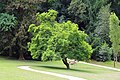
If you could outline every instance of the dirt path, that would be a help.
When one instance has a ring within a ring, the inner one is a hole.
[[[42,71],[33,69],[28,66],[19,66],[21,67],[17,67],[24,70],[33,71],[31,72],[36,72],[44,74],[46,74],[59,77],[64,78],[70,80],[87,80],[85,79],[72,76],[65,75],[51,72]]]

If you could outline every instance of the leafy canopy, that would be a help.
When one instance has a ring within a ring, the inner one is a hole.
[[[114,54],[118,54],[118,53],[120,46],[120,34],[119,36],[120,31],[119,20],[115,13],[112,13],[110,16],[109,21],[110,19],[110,30],[109,35],[110,33],[109,38],[110,36],[110,40],[112,43],[112,48],[114,52]]]
[[[47,11],[49,12],[45,12],[41,14],[38,13],[37,16],[37,20],[40,21],[41,24],[37,26],[35,24],[31,24],[29,27],[28,32],[31,32],[33,35],[31,42],[28,43],[28,48],[31,53],[33,58],[38,58],[42,56],[42,60],[46,61],[48,60],[52,60],[57,57],[58,58],[63,58],[61,59],[67,58],[74,59],[72,58],[79,60],[85,60],[89,59],[92,52],[92,49],[90,45],[85,41],[87,34],[86,34],[82,31],[78,30],[78,25],[73,23],[70,21],[65,22],[61,23],[58,23],[55,19],[57,15],[57,11],[51,10]]]

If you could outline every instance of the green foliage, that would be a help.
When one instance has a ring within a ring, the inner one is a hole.
[[[43,2],[39,5],[38,10],[38,11],[42,13],[43,12],[45,12],[49,10],[50,9],[56,10],[58,13],[58,17],[57,15],[56,20],[59,22],[63,22],[68,20],[68,13],[67,9],[71,1],[72,0],[48,0],[45,2]]]
[[[97,59],[96,57],[97,62],[98,61],[106,61],[111,60],[112,50],[113,49],[109,48],[108,44],[104,43],[99,50],[99,52],[100,53],[96,54]]]
[[[50,6],[51,9],[55,9],[56,11],[56,9],[59,10],[62,8],[62,4],[61,4],[60,0],[48,0],[48,2]]]
[[[14,31],[17,24],[17,22],[16,17],[15,17],[12,15],[10,15],[6,13],[0,13],[0,34],[1,32],[0,37],[1,37],[0,40],[0,47],[1,45],[0,51],[2,55],[4,52],[4,51],[8,51],[6,52],[4,53],[7,54],[11,52],[11,50],[10,52],[11,46],[13,44],[11,44],[13,37]]]
[[[0,3],[0,12],[2,12],[4,10],[5,4],[1,2]]]
[[[109,17],[110,23],[109,22],[110,27],[109,25],[110,29],[110,33],[109,31],[110,36],[109,34],[110,40],[112,43],[112,47],[114,54],[118,54],[120,47],[120,34],[119,36],[120,31],[119,20],[115,13],[111,13],[110,18]]]
[[[29,31],[33,34],[33,38],[35,35],[36,37],[37,38],[32,40],[38,40],[32,47],[33,52],[31,53],[37,52],[39,57],[45,60],[45,61],[58,58],[58,56],[62,56],[60,52],[56,52],[61,48],[61,46],[65,46],[66,51],[70,53],[74,52],[71,47],[68,46],[72,45],[77,47],[75,48],[80,48],[77,43],[76,45],[70,44],[70,43],[74,42],[74,38],[73,40],[68,39],[68,34],[69,34],[69,38],[70,37],[74,36],[79,37],[72,33],[71,31],[71,34],[66,30],[63,35],[63,31],[59,32],[60,30],[64,30],[63,26],[67,28],[67,24],[73,26],[72,22],[77,23],[77,27],[79,27],[79,30],[82,30],[89,35],[89,39],[88,37],[87,40],[91,45],[93,49],[93,52],[92,57],[96,58],[96,54],[98,56],[105,41],[110,47],[112,40],[110,43],[109,32],[109,23],[110,11],[111,11],[115,12],[118,17],[120,18],[120,9],[119,11],[120,5],[120,1],[118,0],[0,0],[0,11],[3,15],[4,14],[8,13],[13,15],[9,15],[14,17],[13,14],[17,17],[17,22],[18,20],[17,28],[13,27],[14,21],[11,20],[14,18],[6,18],[5,20],[5,16],[3,21],[0,20],[0,25],[2,24],[3,27],[0,26],[1,33],[0,36],[0,47],[0,51],[4,51],[9,52],[9,48],[17,53],[17,55],[21,53],[27,53],[26,47],[27,43],[31,40],[32,35],[27,32],[28,28],[28,26],[32,23],[37,24],[35,25],[31,25],[30,30],[32,31]],[[44,39],[40,39],[41,44],[37,44],[39,43],[38,33],[39,31],[43,31],[43,33],[40,33],[43,38],[44,36]],[[36,52],[37,51],[36,46],[38,46],[39,45],[41,46],[37,48],[43,50],[43,52],[40,51]],[[71,55],[66,54],[64,55],[70,58],[74,55]],[[52,9],[57,10],[55,11],[51,10],[47,13],[48,9]],[[38,12],[37,17],[38,23],[36,21],[36,12]],[[53,43],[51,42],[56,42],[52,48],[51,47]],[[67,20],[73,21],[71,22],[67,22]],[[40,13],[44,13],[45,14],[40,15]],[[43,27],[39,28],[38,26],[42,26]],[[1,15],[0,13],[0,18],[2,18]],[[56,29],[56,24],[58,29]],[[59,40],[55,38],[60,38]],[[60,35],[58,37],[57,33],[58,34]],[[79,44],[84,44],[85,43],[81,43]],[[45,50],[47,51],[45,53],[44,49]],[[40,25],[38,24],[40,23],[42,24]],[[45,45],[49,45],[49,47],[47,46]],[[62,49],[64,52],[65,54],[65,51]],[[58,46],[59,43],[60,46]],[[84,51],[83,47],[81,50],[83,49]],[[78,52],[80,52],[79,49]],[[8,22],[5,21],[7,20]],[[60,24],[57,23],[59,22]]]
[[[78,26],[86,29],[84,30],[88,33],[89,33],[93,32],[95,28],[94,24],[96,20],[96,16],[100,8],[106,4],[107,4],[107,1],[109,0],[72,0],[69,7],[68,8],[68,13],[71,17],[69,18],[74,22],[83,26]]]
[[[87,34],[86,35],[83,31],[79,31],[78,29],[78,25],[73,23],[70,21],[65,22],[61,23],[56,22],[55,19],[57,12],[53,10],[49,10],[48,12],[40,14],[37,14],[38,20],[42,23],[38,26],[36,26],[33,24],[30,26],[28,31],[33,33],[33,39],[32,37],[31,42],[28,43],[28,48],[31,53],[31,54],[33,58],[37,58],[41,56],[43,60],[52,60],[52,58],[56,57],[63,58],[63,59],[67,57],[72,59],[73,58],[79,60],[85,60],[89,59],[92,52],[92,50],[91,46],[87,43],[85,41]]]
[[[91,58],[95,60],[97,60],[97,59],[96,55],[99,54],[99,50],[103,43],[103,42],[100,37],[99,37],[95,34],[94,33],[90,33],[88,37],[87,36],[87,41],[90,45],[91,43],[92,49],[93,47],[93,52]]]
[[[12,50],[13,50],[15,51],[17,56],[19,56],[19,59],[24,59],[24,55],[22,54],[27,54],[27,50],[26,45],[27,47],[27,43],[30,39],[31,37],[32,36],[28,34],[27,29],[28,31],[28,27],[31,23],[35,23],[35,17],[36,19],[35,15],[37,11],[38,4],[42,2],[40,1],[44,1],[42,0],[7,0],[6,4],[7,3],[5,10],[6,8],[6,12],[13,14],[17,17],[18,23],[17,27],[18,26],[15,30],[14,37],[11,42],[12,42],[11,45]]]
[[[95,31],[93,32],[98,35],[102,41],[102,42],[106,42],[109,43],[110,42],[109,35],[109,24],[110,10],[110,4],[107,5],[102,7],[101,7],[99,12],[97,16],[97,20],[95,24],[94,24],[96,27]]]
[[[35,7],[33,5],[37,4],[41,2],[44,2],[44,0],[9,0],[8,3],[9,1],[8,5],[9,3],[9,7],[11,7],[15,9],[22,8],[25,10],[28,9],[30,9],[30,7]]]
[[[93,21],[91,17],[90,23],[86,26],[89,28],[86,29],[89,34],[89,39],[90,37],[89,41],[92,46],[92,47],[94,50],[92,55],[92,59],[95,59],[96,61],[97,57],[95,57],[99,55],[99,51],[102,45],[102,44],[106,43],[110,46],[111,44],[109,36],[109,22],[110,12],[110,8],[111,4],[109,4],[108,5],[107,0],[95,0],[97,1],[90,4],[94,4],[94,8],[92,5],[91,7],[93,11],[92,10],[91,14],[93,17]]]
[[[100,8],[100,9],[97,15],[97,18],[94,24],[95,28],[93,35],[94,33],[94,36],[91,36],[90,34],[91,39],[92,37],[91,44],[94,50],[92,56],[93,59],[101,61],[106,61],[107,59],[107,55],[106,57],[107,53],[105,56],[103,51],[103,53],[101,52],[99,51],[101,51],[101,47],[102,47],[104,43],[106,43],[110,45],[109,32],[109,24],[110,10],[110,4],[106,5]]]
[[[6,13],[1,13],[0,16],[0,27],[1,31],[12,31],[13,28],[15,28],[17,21],[16,22],[16,17],[13,16],[15,15],[10,15]]]
[[[0,22],[1,20],[0,27],[0,38],[1,36],[0,41],[0,47],[1,45],[0,49],[0,53],[3,55],[5,55],[9,56],[7,55],[12,56],[10,55],[11,53],[11,46],[12,44],[11,43],[14,36],[14,32],[17,26],[17,22],[16,17],[15,17],[12,15],[10,15],[6,13],[0,13]]]
[[[51,10],[47,10],[50,12],[46,13],[48,12],[45,12],[40,15],[38,12],[36,16],[37,16],[37,20],[41,22],[42,23],[49,22],[47,21],[54,22],[56,17],[57,17],[57,11]]]
[[[69,7],[68,8],[69,14],[73,16],[74,17],[75,17],[74,23],[75,22],[81,20],[80,21],[80,22],[88,20],[87,19],[87,15],[86,17],[87,11],[88,10],[86,10],[88,6],[89,5],[87,5],[81,0],[72,0]],[[77,22],[77,23],[78,23],[79,22]]]

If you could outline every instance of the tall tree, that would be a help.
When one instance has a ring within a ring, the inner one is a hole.
[[[18,23],[15,35],[13,40],[12,41],[14,48],[15,48],[19,49],[15,51],[18,51],[16,52],[19,56],[19,59],[24,59],[24,53],[28,52],[27,51],[27,47],[26,49],[27,44],[27,40],[28,41],[30,37],[27,36],[29,36],[27,32],[28,27],[32,21],[34,24],[33,20],[35,19],[35,15],[37,11],[38,4],[42,1],[44,0],[7,0],[6,12],[8,12],[14,14],[15,14],[16,18],[17,16]]]
[[[89,41],[91,44],[94,50],[92,55],[92,59],[101,61],[99,59],[99,58],[101,54],[100,52],[101,48],[105,42],[106,43],[110,45],[108,46],[111,46],[111,44],[109,36],[109,24],[110,10],[110,4],[109,4],[107,5],[106,5],[100,8],[99,12],[97,13],[97,17],[95,22],[94,23],[95,29],[93,33],[94,35],[93,36],[89,35],[92,40],[93,37],[93,40],[91,42]],[[104,57],[106,57],[105,55]],[[98,43],[95,43],[96,42]],[[101,60],[102,62],[102,59]]]
[[[50,11],[45,13],[45,12],[41,14],[37,14],[38,17],[36,18],[42,23],[38,26],[35,26],[35,24],[33,24],[30,26],[28,31],[33,33],[33,37],[29,43],[28,44],[29,51],[30,51],[34,59],[35,58],[39,58],[37,57],[42,56],[42,60],[50,60],[55,57],[60,57],[65,65],[66,65],[67,69],[70,69],[68,61],[67,63],[67,58],[71,59],[82,60],[87,60],[89,59],[92,52],[92,49],[90,45],[85,41],[87,34],[86,35],[83,31],[79,31],[78,29],[78,25],[73,23],[70,21],[65,22],[61,23],[56,22],[55,19],[57,15],[57,12],[53,10],[48,10]]]
[[[16,17],[13,15],[12,15],[5,13],[1,13],[0,16],[0,30],[1,36],[0,34],[1,40],[0,38],[0,43],[1,49],[0,47],[0,52],[3,52],[4,54],[4,51],[8,50],[9,56],[13,55],[12,54],[11,50],[12,48],[11,49],[12,44],[12,40],[14,36],[13,34],[15,30],[17,23]]]
[[[68,8],[68,13],[71,17],[71,20],[76,23],[78,24],[86,22],[88,17],[87,14],[88,14],[87,9],[88,5],[86,4],[81,0],[72,0],[69,7]],[[81,26],[79,27],[85,27],[85,25]]]
[[[115,66],[115,62],[117,62],[117,56],[120,49],[120,37],[119,32],[120,34],[120,29],[119,22],[120,22],[118,18],[115,13],[112,13],[110,16],[109,21],[110,19],[110,30],[109,35],[110,33],[109,38],[110,36],[110,40],[112,43],[112,47],[114,54],[114,68]]]
[[[100,8],[106,4],[108,0],[72,0],[69,7],[68,8],[68,13],[71,17],[69,18],[74,22],[78,24],[79,24],[80,30],[81,28],[81,27],[85,29],[87,33],[93,32],[95,28],[94,23],[96,20],[96,16]]]
[[[98,35],[101,39],[102,42],[106,42],[109,43],[110,42],[109,35],[109,24],[110,10],[110,4],[109,4],[107,5],[106,5],[100,8],[100,10],[98,14],[97,15],[97,20],[95,24],[93,24],[97,27],[96,28],[94,31],[94,33]]]

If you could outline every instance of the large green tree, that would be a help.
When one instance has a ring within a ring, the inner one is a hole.
[[[114,54],[114,68],[115,66],[115,62],[117,62],[117,56],[120,49],[120,37],[119,32],[120,34],[120,29],[119,22],[120,22],[118,18],[115,13],[112,13],[110,16],[109,21],[110,19],[110,24],[109,22],[110,26],[109,25],[110,29],[110,33],[109,31],[110,36],[109,34],[110,40],[112,43],[112,47]]]
[[[64,64],[66,65],[67,69],[70,69],[68,61],[67,63],[67,58],[71,59],[82,60],[87,60],[89,59],[92,52],[92,49],[90,45],[85,41],[87,34],[86,35],[83,31],[79,31],[78,29],[78,25],[73,23],[70,21],[65,22],[61,23],[56,22],[55,19],[57,15],[57,12],[53,10],[49,10],[49,12],[45,12],[41,14],[38,13],[37,15],[37,19],[39,20],[41,24],[37,26],[34,25],[36,24],[33,24],[30,26],[28,31],[33,33],[33,39],[32,37],[31,42],[28,43],[28,48],[31,53],[33,58],[37,58],[41,56],[43,61],[51,60],[56,57],[57,57],[61,58]]]
[[[34,24],[35,22],[35,21],[33,22],[34,18],[35,19],[35,15],[37,11],[38,4],[42,2],[44,0],[6,0],[6,12],[13,14],[17,17],[18,23],[14,36],[14,38],[12,40],[13,47],[12,45],[11,47],[15,48],[13,49],[19,57],[19,59],[24,59],[24,54],[27,53],[27,48],[26,48],[28,40],[30,39],[30,36],[27,31],[28,27],[32,21]]]

